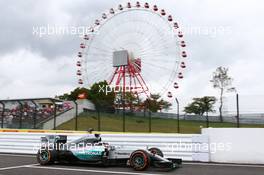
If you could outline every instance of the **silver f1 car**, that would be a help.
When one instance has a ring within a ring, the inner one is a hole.
[[[162,156],[164,156],[161,150],[157,148],[144,149],[140,149],[130,148],[126,146],[113,146],[108,143],[102,142],[99,134],[89,134],[79,139],[75,140],[71,142],[67,142],[67,136],[63,135],[49,135],[41,138],[41,147],[37,154],[37,161],[42,165],[46,165],[58,162],[61,163],[79,163],[98,164],[107,166],[122,165],[127,165],[133,168],[138,171],[146,170],[148,167],[152,166],[167,171],[171,170],[178,167],[182,161],[181,159],[167,159]]]

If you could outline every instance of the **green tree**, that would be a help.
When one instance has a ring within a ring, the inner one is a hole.
[[[184,112],[191,114],[193,113],[194,114],[203,116],[205,114],[203,113],[214,112],[214,105],[216,101],[216,98],[212,96],[204,96],[206,97],[198,98],[193,98],[193,102],[188,105],[184,108]]]
[[[137,107],[140,102],[139,98],[138,97],[135,93],[131,92],[127,92],[125,93],[125,97],[126,105],[127,103],[130,109],[130,112],[133,112],[134,110],[134,108],[136,105]]]
[[[217,89],[218,89],[220,93],[220,98],[219,96],[220,101],[219,110],[220,117],[220,121],[223,122],[222,107],[223,109],[223,99],[224,93],[230,89],[232,89],[232,83],[233,79],[228,75],[228,68],[222,67],[218,67],[214,73],[213,72],[212,80],[209,81],[213,84],[213,87]]]
[[[114,93],[113,89],[110,89],[107,82],[105,81],[100,81],[102,82],[95,83],[92,85],[89,91],[88,98],[89,99],[93,102],[97,110],[110,111],[114,110],[115,93]]]
[[[144,102],[145,106],[152,112],[156,112],[160,110],[161,112],[161,110],[165,110],[169,109],[169,108],[171,105],[172,104],[162,99],[159,99],[162,97],[158,94],[150,94],[150,98],[146,99]]]

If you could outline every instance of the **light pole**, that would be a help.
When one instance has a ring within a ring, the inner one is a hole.
[[[237,128],[241,127],[240,126],[240,122],[239,117],[240,113],[239,115],[239,95],[235,87],[231,88],[228,90],[231,91],[235,92],[236,96],[236,114],[237,112],[236,116],[237,124]]]
[[[178,97],[175,98],[177,105],[177,132],[180,133],[179,119],[179,102],[177,98]]]
[[[153,132],[152,131],[152,120],[150,108],[150,104],[149,99],[145,100],[147,101],[148,111],[149,125],[149,133]]]
[[[236,116],[237,120],[237,128],[241,127],[240,126],[239,117],[239,95],[240,94],[236,93],[236,100],[237,114],[237,118]]]
[[[207,129],[209,126],[209,122],[208,111],[206,111],[206,125]]]

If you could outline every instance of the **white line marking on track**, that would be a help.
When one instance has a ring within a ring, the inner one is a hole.
[[[0,156],[4,156],[13,157],[25,157],[34,158],[37,156],[31,155],[23,155],[17,154],[19,155],[13,154],[0,154]]]
[[[264,168],[264,165],[257,165],[241,164],[229,164],[213,163],[191,163],[183,162],[183,165],[192,165],[196,166],[194,165],[200,166],[198,165],[211,166],[219,166],[234,167],[245,167],[260,168]]]
[[[162,175],[160,174],[156,174],[146,173],[142,173],[126,172],[110,171],[99,170],[83,169],[67,168],[51,167],[47,167],[37,166],[31,165],[33,166],[28,166],[26,167],[31,168],[43,169],[58,170],[69,171],[86,172],[100,173],[111,174],[117,174],[134,175]]]
[[[29,167],[34,166],[39,164],[29,164],[27,165],[13,166],[8,167],[0,168],[0,171],[6,170],[15,169]]]

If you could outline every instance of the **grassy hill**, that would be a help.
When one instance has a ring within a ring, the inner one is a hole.
[[[101,113],[100,115],[101,131],[107,131],[122,132],[123,126],[123,119],[121,115]],[[126,132],[149,132],[149,121],[148,117],[141,117],[131,116],[126,115]],[[156,118],[152,118],[152,132],[167,133],[177,133],[177,120],[171,119]],[[78,130],[86,130],[89,128],[93,128],[98,131],[98,120],[97,113],[82,113],[78,118]],[[200,127],[206,127],[206,123],[198,121],[190,121],[180,120],[180,133],[200,133]],[[59,126],[57,129],[68,130],[75,130],[75,118]],[[232,123],[226,123],[210,122],[210,127],[220,128],[223,127],[236,127],[236,124]],[[260,127],[264,129],[264,125],[241,124],[241,127],[256,128]]]

